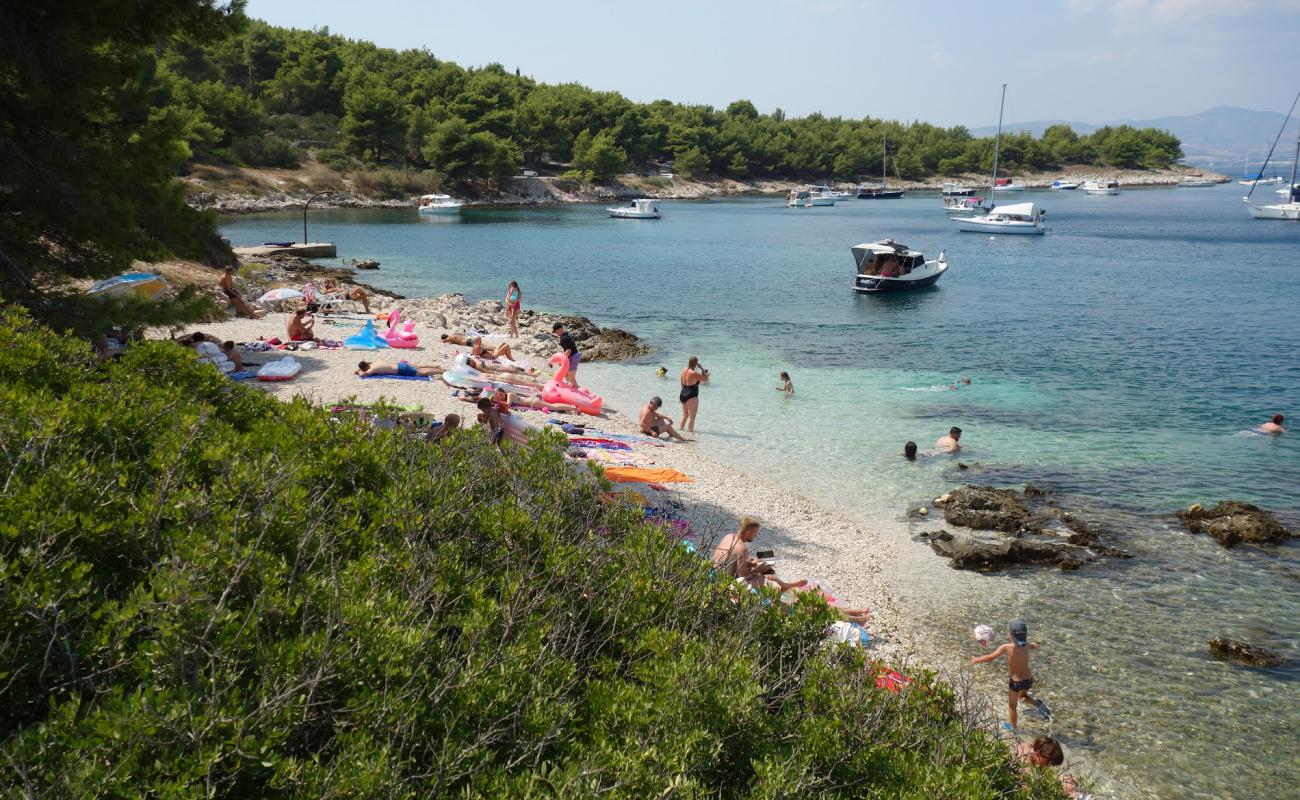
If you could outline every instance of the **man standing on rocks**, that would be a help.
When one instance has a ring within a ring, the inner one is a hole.
[[[567,382],[575,388],[580,387],[575,376],[580,362],[580,355],[572,336],[566,331],[562,322],[556,322],[553,326],[553,333],[559,337],[559,344],[568,360]]]

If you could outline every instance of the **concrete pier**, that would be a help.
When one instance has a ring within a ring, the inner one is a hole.
[[[232,248],[236,256],[259,256],[292,255],[304,258],[337,258],[336,244],[332,243],[321,243],[293,243],[287,246],[265,245]]]

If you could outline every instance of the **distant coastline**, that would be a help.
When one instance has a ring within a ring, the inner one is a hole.
[[[412,191],[410,196],[393,196],[392,190],[374,192],[320,165],[309,163],[298,169],[200,167],[184,180],[190,206],[230,214],[254,213],[301,208],[314,193],[329,192],[313,201],[313,208],[410,208],[418,191]],[[802,183],[789,180],[663,177],[628,174],[609,181],[583,184],[558,176],[508,178],[496,183],[472,182],[446,192],[466,198],[474,207],[610,202],[636,197],[650,197],[666,200],[697,200],[748,195],[783,194]],[[1223,184],[1232,181],[1229,176],[1194,167],[1176,166],[1164,169],[1121,169],[1078,164],[1051,171],[1016,173],[1015,180],[1029,189],[1048,189],[1055,180],[1083,181],[1095,177],[1113,177],[1126,187],[1173,187],[1187,175],[1205,176]],[[987,195],[988,175],[965,173],[910,181],[890,181],[889,186],[912,192],[940,192],[945,183],[958,183]],[[856,184],[841,181],[830,184],[837,189],[852,189]]]

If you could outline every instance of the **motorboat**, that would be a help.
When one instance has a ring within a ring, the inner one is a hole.
[[[1279,184],[1283,182],[1283,178],[1280,176],[1265,177],[1258,175],[1241,179],[1237,182],[1244,186],[1250,186]]]
[[[606,209],[611,218],[629,219],[661,219],[661,213],[655,200],[647,198],[638,198],[630,201],[629,205]]]
[[[791,189],[788,194],[787,199],[787,207],[792,207],[807,208],[813,206],[812,199],[812,193],[805,189]]]
[[[1216,181],[1201,175],[1195,176],[1184,176],[1176,186],[1183,188],[1196,188],[1211,187],[1217,185]]]
[[[941,192],[943,197],[959,197],[970,196],[975,193],[975,189],[957,183],[945,182],[942,186]]]
[[[1090,179],[1083,184],[1081,188],[1086,193],[1092,195],[1118,195],[1120,192],[1120,184],[1114,179],[1099,180],[1095,179]]]
[[[948,268],[945,252],[941,252],[938,260],[927,260],[923,254],[891,239],[886,239],[875,242],[859,244],[851,248],[855,263],[853,291],[862,294],[870,294],[911,290],[932,286]]]
[[[1012,179],[1006,178],[1004,179],[996,179],[993,188],[993,192],[1023,192],[1026,187],[1022,184],[1013,182]]]
[[[991,208],[982,213],[950,215],[950,219],[957,222],[961,231],[997,234],[1028,235],[1042,235],[1046,229],[1043,220],[1045,212],[1032,203],[1022,203]],[[1003,83],[998,127],[995,142],[991,187],[995,192],[999,184],[997,175],[1000,155],[1000,138],[1005,104],[1006,84]]]
[[[1055,191],[1072,191],[1078,189],[1080,184],[1075,181],[1063,180],[1054,180],[1050,187],[1050,190]]]
[[[418,213],[425,214],[458,213],[465,204],[461,201],[457,200],[446,194],[428,194],[420,197],[418,203]]]
[[[1284,186],[1274,192],[1280,196],[1286,197],[1290,195],[1293,190],[1300,190],[1300,184],[1292,183],[1290,187]]]
[[[890,190],[887,186],[887,132],[882,132],[882,173],[880,185],[863,184],[858,187],[856,195],[858,199],[899,199],[903,197],[905,192],[901,189]]]
[[[944,211],[949,217],[985,214],[992,210],[992,206],[985,205],[983,196],[977,196],[967,197],[959,196],[944,197]]]
[[[836,201],[840,197],[840,193],[832,189],[827,185],[813,185],[809,184],[804,188],[809,194],[809,200],[812,206],[833,206]]]
[[[956,218],[960,231],[996,234],[1021,235],[1043,235],[1046,229],[1044,219],[1046,212],[1040,209],[1033,203],[1021,203],[1010,205],[997,206],[986,214]]]

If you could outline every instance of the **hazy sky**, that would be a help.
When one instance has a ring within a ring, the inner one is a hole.
[[[645,102],[660,98],[719,106],[746,97],[765,113],[779,106],[792,116],[814,112],[851,117],[870,116],[976,127],[996,122],[999,84],[1008,82],[1007,122],[1057,118],[1090,122],[1194,113],[1219,104],[1285,112],[1300,85],[1300,0],[966,0],[943,2],[922,0],[463,0],[248,0],[247,14],[281,26],[316,28],[394,48],[422,48],[467,67],[496,61],[545,82],[577,82]]]

